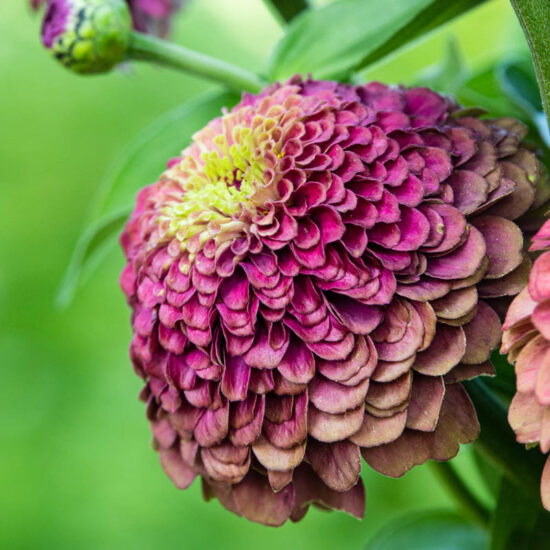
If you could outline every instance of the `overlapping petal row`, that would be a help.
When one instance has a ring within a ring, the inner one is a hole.
[[[133,312],[131,355],[137,373],[147,381],[142,393],[163,467],[177,487],[184,488],[201,475],[205,498],[217,497],[226,508],[255,521],[274,526],[303,517],[310,503],[363,517],[364,491],[360,477],[361,457],[378,472],[397,477],[428,459],[448,460],[479,434],[476,413],[460,381],[493,371],[488,356],[499,345],[501,326],[498,313],[524,285],[530,264],[522,252],[522,234],[514,222],[535,203],[539,168],[535,156],[520,146],[526,128],[512,119],[485,120],[426,88],[393,88],[377,83],[358,86],[294,79],[284,85],[273,85],[257,96],[245,94],[240,104],[196,134],[190,147],[173,161],[157,183],[143,189],[121,239],[128,262],[120,280]]]
[[[181,8],[181,0],[126,0],[132,16],[133,24],[134,28],[139,31],[164,37],[168,34],[172,17]],[[30,0],[31,6],[35,10],[44,5],[51,9],[52,5],[57,10],[61,10],[65,9],[66,0]],[[43,34],[43,38],[47,47],[49,47],[49,40],[48,36]]]
[[[548,453],[550,449],[550,250],[550,221],[547,221],[533,239],[530,251],[547,250],[534,263],[528,284],[513,301],[508,311],[504,325],[501,352],[508,353],[508,358],[515,366],[517,381],[517,391],[511,403],[508,418],[519,442],[526,444],[538,444],[542,453]],[[550,457],[544,468],[541,483],[541,494],[543,505],[550,511]]]

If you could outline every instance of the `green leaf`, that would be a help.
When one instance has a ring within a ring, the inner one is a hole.
[[[213,118],[220,115],[222,107],[231,107],[239,100],[235,95],[227,92],[216,92],[190,101],[163,115],[127,145],[117,158],[100,185],[100,189],[87,224],[78,240],[56,297],[56,304],[61,307],[67,306],[71,301],[78,285],[84,275],[88,275],[99,262],[114,243],[126,219],[132,210],[137,192],[143,187],[155,181],[162,172],[168,159],[177,155],[188,145],[193,134]]]
[[[540,499],[527,496],[505,478],[503,478],[491,531],[491,541],[490,550],[528,550],[545,548],[550,538],[550,529],[549,514],[541,508]]]
[[[469,77],[470,73],[467,65],[461,53],[458,45],[453,36],[448,41],[445,54],[441,62],[434,66],[430,67],[421,73],[418,80],[418,85],[422,86],[426,86],[439,92],[455,95],[463,86]]]
[[[378,531],[370,540],[364,550],[393,550],[397,549],[416,550],[487,550],[488,538],[485,530],[455,513],[444,511],[422,511],[398,518]]]
[[[264,2],[277,19],[278,19],[283,23],[288,23],[300,13],[308,8],[308,0],[264,0]]]
[[[283,80],[297,73],[310,74],[317,78],[348,78],[352,72],[361,69],[473,7],[483,2],[482,0],[384,0],[383,5],[377,0],[343,0],[316,10],[309,10],[301,14],[292,21],[286,34],[278,44],[272,58],[270,73],[273,79]]]
[[[519,490],[534,497],[540,493],[540,477],[544,460],[539,452],[534,450],[528,451],[521,445],[516,442],[515,435],[507,420],[507,407],[481,379],[477,378],[463,383],[475,407],[481,428],[480,436],[475,443],[476,449],[480,452],[496,467],[515,484]]]
[[[500,489],[500,482],[502,478],[500,471],[491,464],[484,455],[477,451],[474,446],[473,451],[473,455],[475,463],[479,471],[480,476],[493,498],[496,500]]]
[[[496,71],[496,76],[502,90],[515,105],[524,111],[526,116],[530,118],[532,122],[547,145],[550,145],[550,133],[547,119],[544,113],[541,99],[534,71],[531,63],[515,61],[510,63],[505,63],[499,66]]]

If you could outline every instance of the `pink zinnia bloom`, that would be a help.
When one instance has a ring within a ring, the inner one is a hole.
[[[535,262],[530,274],[529,283],[513,301],[506,316],[501,352],[508,353],[508,357],[515,365],[517,380],[517,391],[511,403],[509,411],[509,421],[516,434],[518,442],[526,444],[538,444],[542,453],[548,453],[550,449],[550,250],[550,219],[542,227],[533,239],[531,251],[547,250]],[[544,507],[550,511],[550,457],[544,468],[541,483],[541,496]]]
[[[121,239],[127,260],[120,282],[132,309],[133,336],[130,352],[136,372],[146,381],[142,395],[162,465],[177,487],[184,488],[200,475],[206,499],[217,497],[226,508],[251,520],[274,526],[303,518],[310,504],[364,516],[364,491],[360,476],[362,458],[378,472],[396,477],[429,459],[448,460],[457,454],[460,444],[474,441],[479,431],[475,410],[460,381],[492,372],[489,355],[500,344],[501,324],[497,312],[524,286],[530,262],[524,256],[522,234],[515,221],[536,202],[537,159],[520,145],[527,130],[513,119],[481,119],[427,88],[392,88],[379,83],[356,86],[294,78],[288,84],[270,86],[257,96],[245,94],[240,104],[199,131],[179,158],[173,160],[158,182],[143,189]]]

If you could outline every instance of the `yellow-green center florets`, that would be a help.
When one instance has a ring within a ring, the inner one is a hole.
[[[181,161],[170,169],[166,175],[169,180],[177,183],[177,192],[172,192],[170,199],[161,205],[159,222],[164,226],[164,236],[176,236],[184,249],[193,237],[200,242],[194,244],[193,248],[201,247],[210,237],[223,242],[232,234],[239,233],[265,204],[266,199],[276,199],[275,170],[271,170],[282,156],[277,148],[281,133],[276,118],[257,115],[249,122],[240,120],[243,114],[238,112],[226,115],[217,121],[217,125],[203,129],[194,136],[194,143],[184,151]]]

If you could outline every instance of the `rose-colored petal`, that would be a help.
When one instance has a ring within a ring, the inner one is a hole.
[[[375,447],[393,441],[400,436],[405,428],[407,417],[407,411],[401,411],[392,416],[381,418],[372,415],[366,412],[364,416],[363,424],[359,430],[349,438],[354,443],[362,447]]]
[[[374,447],[361,449],[361,453],[366,462],[375,470],[385,475],[396,478],[403,475],[414,466],[422,464],[428,460],[430,453],[430,434],[427,434],[413,430],[405,429],[401,435],[392,442]]]
[[[547,459],[542,473],[541,484],[541,498],[543,506],[546,510],[550,511],[550,459]]]
[[[296,472],[294,477],[293,484],[296,496],[295,507],[292,517],[293,521],[301,519],[306,512],[308,504],[313,503],[318,503],[322,506],[331,509],[343,511],[359,519],[363,518],[365,507],[365,493],[361,478],[350,490],[342,492],[332,490],[320,480],[309,465],[303,464]]]
[[[441,407],[445,391],[445,386],[441,377],[424,376],[415,372],[413,379],[412,388],[409,405],[407,411],[407,416],[406,427],[412,429],[429,432],[434,430],[438,421]]]
[[[378,325],[381,322],[383,315],[382,309],[377,306],[371,306],[365,305],[358,301],[354,300],[342,295],[336,295],[331,302],[339,318],[346,327],[355,334],[370,334]]]
[[[269,483],[274,492],[278,492],[292,482],[293,476],[293,470],[285,472],[279,472],[271,470],[268,470],[268,475]]]
[[[195,478],[195,473],[183,460],[178,447],[170,447],[172,448],[159,450],[159,455],[162,468],[178,489],[185,489],[189,487]]]
[[[450,384],[445,386],[445,396],[441,408],[440,415],[431,446],[430,457],[436,460],[448,460],[452,458],[458,453],[459,445],[469,443],[477,439],[480,429],[475,409],[464,387],[460,384]]]
[[[281,526],[288,518],[292,510],[294,503],[294,490],[291,484],[276,493],[272,491],[267,477],[251,470],[246,477],[238,484],[233,487],[233,495],[234,501],[239,511],[248,519],[255,522],[270,526]]]
[[[289,449],[282,449],[270,443],[266,438],[262,437],[255,443],[252,446],[254,454],[260,463],[267,469],[277,471],[287,471],[292,469],[301,463],[304,456],[306,447],[305,443],[297,445]]]
[[[535,327],[542,335],[546,340],[550,340],[550,301],[544,301],[546,302],[539,303],[534,310],[531,316],[531,320]]]
[[[413,369],[417,372],[431,376],[444,375],[460,362],[466,350],[466,337],[462,327],[453,327],[438,323],[436,329],[434,340],[428,349],[417,354]]]
[[[353,410],[340,414],[331,414],[318,410],[315,406],[311,405],[308,410],[308,433],[315,438],[320,441],[329,443],[345,439],[358,431],[362,424],[364,413],[364,404]]]
[[[249,365],[240,357],[230,357],[232,356],[226,358],[226,364],[222,380],[221,391],[230,401],[242,401],[247,395],[251,370]]]
[[[369,385],[369,378],[366,378],[356,386],[348,386],[317,376],[309,383],[309,397],[311,402],[320,410],[329,413],[343,413],[349,409],[353,409],[360,405],[365,399]]]
[[[481,376],[495,376],[496,372],[494,367],[490,360],[483,363],[470,365],[466,365],[460,364],[454,367],[451,371],[444,375],[444,381],[446,384],[450,384],[472,379]]]
[[[504,296],[516,296],[527,284],[531,267],[531,261],[528,255],[524,254],[523,261],[518,267],[508,274],[503,277],[496,279],[490,279],[481,281],[477,286],[478,291],[480,298],[492,298]]]
[[[539,403],[544,406],[550,406],[550,343],[547,343],[546,352],[539,363],[534,363],[538,366],[538,371],[536,379],[535,393]]]
[[[436,278],[445,279],[455,279],[468,277],[476,271],[485,256],[486,250],[485,242],[480,232],[475,227],[471,227],[465,243],[456,250],[447,255],[429,260],[426,274]]]
[[[475,317],[467,324],[463,327],[466,338],[466,351],[461,361],[466,364],[477,364],[488,360],[492,351],[499,347],[501,336],[501,325],[498,316],[493,309],[484,302],[480,301],[477,307],[477,311]]]
[[[526,444],[539,442],[540,438],[544,408],[538,404],[533,393],[522,393],[518,391],[512,399],[508,413],[508,420],[516,435],[517,442]]]
[[[402,403],[407,400],[410,394],[412,381],[412,373],[409,371],[393,381],[384,383],[374,382],[370,385],[366,398],[366,402],[379,409],[390,409]]]
[[[361,466],[361,457],[359,447],[347,440],[330,443],[322,443],[310,438],[307,448],[308,458],[313,468],[326,485],[332,489],[338,491],[346,491],[356,484],[359,478]]]
[[[463,289],[452,291],[442,298],[434,301],[431,304],[438,318],[442,320],[458,319],[468,314],[476,306],[478,299],[477,291],[475,286],[471,286]]]
[[[477,218],[472,222],[484,237],[487,248],[487,255],[489,259],[489,269],[485,276],[490,279],[495,278],[500,278],[514,270],[523,261],[523,239],[521,231],[516,224],[509,220],[501,217],[484,215]]]
[[[295,383],[307,383],[313,378],[315,371],[315,361],[312,353],[305,344],[296,339],[292,338],[289,346],[283,358],[277,367],[280,373],[288,380]]]

